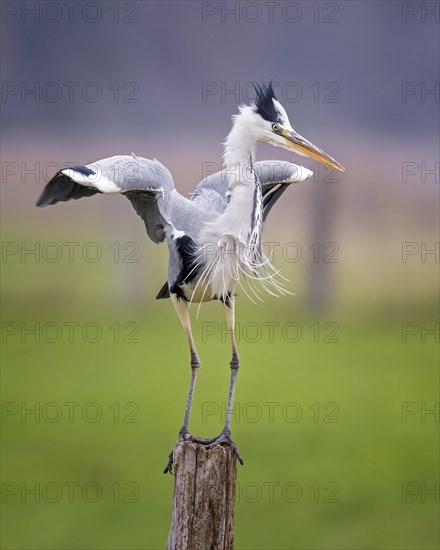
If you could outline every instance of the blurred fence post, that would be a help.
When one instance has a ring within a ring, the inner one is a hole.
[[[174,489],[172,522],[167,543],[167,550],[221,550],[233,550],[236,482],[236,460],[232,447],[219,445],[209,449],[195,443],[178,441],[173,448],[174,470]]]
[[[312,224],[310,232],[310,239],[313,250],[310,259],[307,281],[308,279],[307,306],[314,313],[322,313],[328,308],[334,282],[331,264],[340,260],[332,257],[332,248],[325,250],[329,243],[333,238],[333,233],[338,214],[339,204],[337,198],[338,187],[321,181],[315,186],[312,201]],[[339,246],[335,242],[333,246]]]

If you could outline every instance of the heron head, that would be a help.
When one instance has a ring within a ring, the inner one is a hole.
[[[258,118],[258,128],[257,137],[258,141],[264,141],[276,146],[295,152],[300,155],[312,158],[339,171],[345,171],[344,167],[333,158],[296,132],[292,127],[285,109],[276,98],[273,90],[272,83],[267,86],[255,85],[256,95],[255,102],[250,107],[254,113]]]

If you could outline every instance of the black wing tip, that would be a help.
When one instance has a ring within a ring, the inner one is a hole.
[[[85,175],[96,174],[94,172],[85,166],[67,167],[56,173],[52,179],[47,183],[42,193],[36,203],[36,207],[43,207],[55,204],[59,202],[87,197],[101,192],[97,189],[78,184],[63,172],[67,169],[74,170]]]
[[[40,208],[55,204],[57,201],[54,195],[53,189],[54,183],[59,177],[63,175],[61,171],[58,171],[46,185],[43,191],[37,201],[36,206]]]
[[[92,175],[96,175],[96,172],[88,167],[84,165],[75,165],[77,166],[68,167],[64,169],[70,169],[80,173],[86,176]]]
[[[38,199],[35,204],[35,206],[40,208],[44,207],[48,205],[47,201],[45,199],[44,194],[44,190],[43,192]]]
[[[51,204],[51,202],[47,200],[44,196],[44,192],[39,198],[36,203],[36,207],[42,208],[47,206]]]

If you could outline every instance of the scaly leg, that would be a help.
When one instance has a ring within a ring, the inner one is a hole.
[[[188,306],[186,302],[182,300],[178,300],[175,295],[171,295],[171,300],[178,315],[188,340],[191,356],[191,379],[185,408],[184,419],[179,434],[179,439],[189,440],[191,437],[189,430],[189,420],[195,384],[200,365],[200,361],[196,350],[192,334]],[[169,456],[167,465],[163,473],[172,472],[173,456],[173,452],[172,451]]]
[[[231,445],[237,458],[241,464],[244,464],[236,445],[232,439],[231,435],[230,426],[234,397],[236,381],[239,367],[239,355],[238,357],[235,335],[235,301],[233,297],[225,302],[225,310],[227,326],[231,337],[232,351],[232,358],[230,363],[231,375],[227,409],[225,423],[222,431],[218,437],[210,440],[202,440],[192,439],[195,441],[205,445],[209,448],[219,444],[224,443]]]
[[[225,425],[223,431],[230,434],[230,425],[235,389],[236,379],[239,367],[239,358],[237,350],[235,335],[235,301],[232,297],[225,305],[225,311],[228,330],[230,334],[232,347],[232,356],[230,364],[231,374],[227,411]]]

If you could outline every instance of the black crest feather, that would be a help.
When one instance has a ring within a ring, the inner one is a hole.
[[[273,101],[276,97],[273,89],[272,82],[267,85],[253,84],[256,92],[255,107],[256,112],[266,120],[271,122],[275,122],[279,121],[279,115],[274,106]]]

